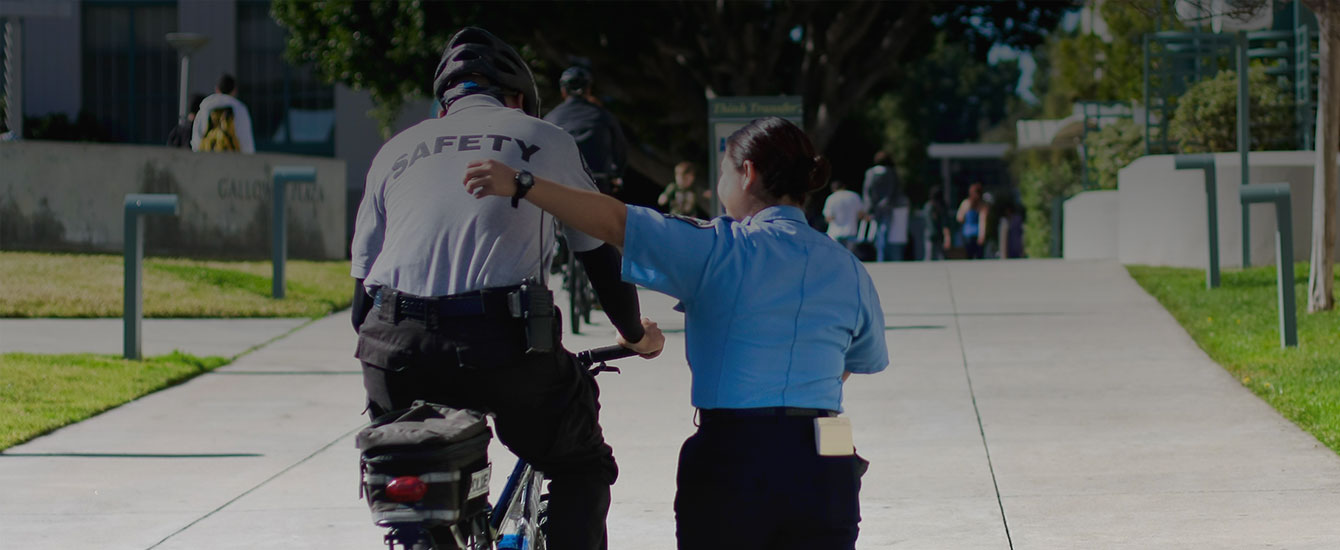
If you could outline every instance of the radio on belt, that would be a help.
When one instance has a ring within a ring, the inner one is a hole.
[[[525,331],[527,346],[526,353],[548,353],[554,351],[554,342],[555,320],[553,294],[545,286],[528,279],[519,289],[508,294],[508,305],[511,316],[515,318],[524,318],[526,322]]]

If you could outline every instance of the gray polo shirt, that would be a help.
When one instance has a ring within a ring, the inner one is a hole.
[[[583,166],[574,138],[556,126],[502,105],[497,99],[483,95],[473,95],[454,101],[445,117],[423,121],[390,139],[378,152],[367,175],[364,196],[358,211],[352,246],[352,277],[364,279],[369,292],[383,286],[418,296],[439,296],[519,284],[523,279],[547,274],[555,246],[556,220],[525,200],[514,210],[508,197],[476,198],[467,193],[462,182],[467,165],[474,160],[493,159],[570,187],[593,191],[597,189]],[[600,241],[565,227],[565,234],[576,251],[596,249]]]

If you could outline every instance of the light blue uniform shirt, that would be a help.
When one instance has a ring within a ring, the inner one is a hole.
[[[788,206],[773,206],[739,222],[725,217],[700,223],[661,214],[648,208],[628,206],[622,278],[679,299],[686,318],[687,355],[692,374],[692,404],[699,408],[803,407],[841,411],[843,372],[875,373],[888,366],[883,313],[871,279],[861,263],[845,248],[808,226],[802,210]]]

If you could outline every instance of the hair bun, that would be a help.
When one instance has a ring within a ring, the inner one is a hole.
[[[811,159],[812,167],[809,173],[809,191],[815,191],[827,186],[831,173],[831,165],[827,158],[821,155],[816,155]]]

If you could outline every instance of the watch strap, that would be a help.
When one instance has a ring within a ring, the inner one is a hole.
[[[521,199],[525,196],[534,184],[533,175],[529,172],[525,170],[519,170],[514,177],[514,182],[516,185],[516,189],[511,199],[511,207],[517,208]]]

